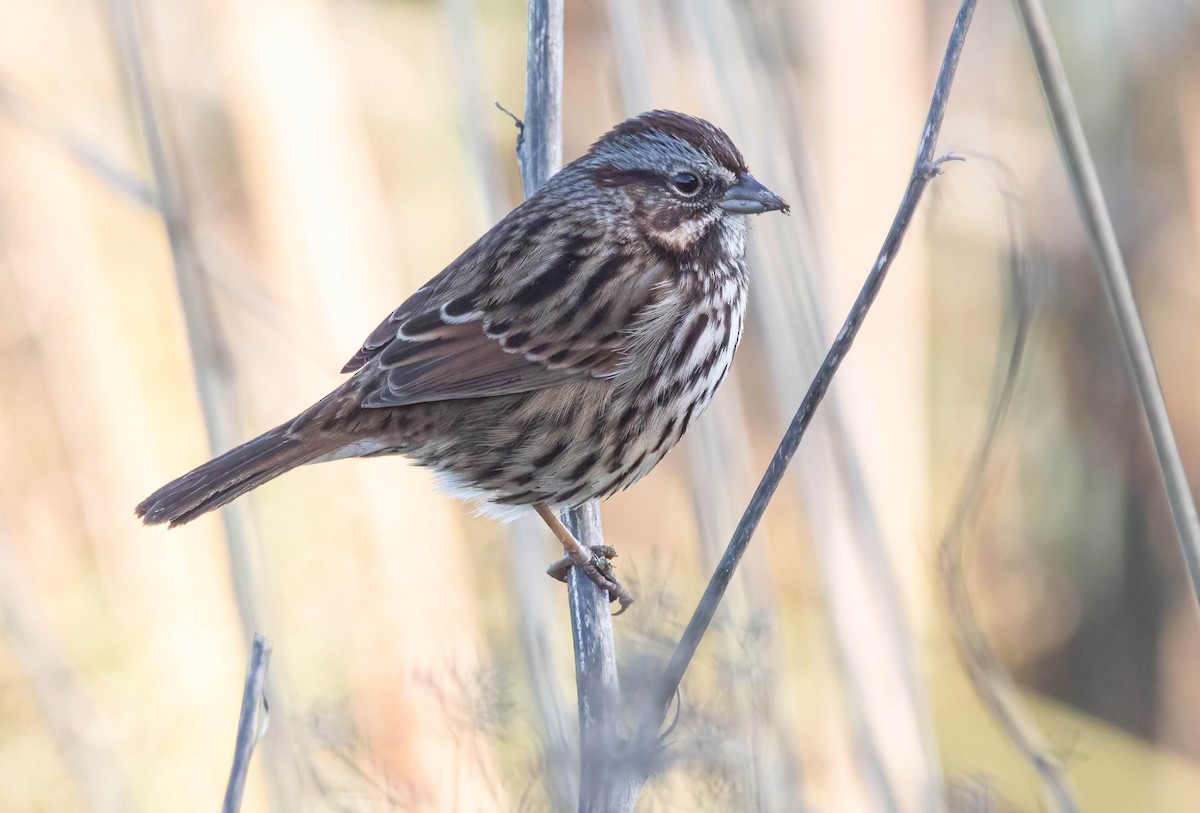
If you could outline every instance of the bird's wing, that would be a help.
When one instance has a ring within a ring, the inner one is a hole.
[[[571,233],[560,224],[541,252],[518,231],[489,235],[397,309],[375,329],[342,372],[364,369],[366,392],[361,403],[366,407],[392,407],[423,402],[513,394],[542,389],[582,377],[604,377],[614,375],[630,341],[630,329],[654,298],[653,276],[622,253],[592,253],[609,244],[586,232]],[[520,245],[520,260],[513,260],[504,249]],[[525,228],[536,233],[536,220]]]

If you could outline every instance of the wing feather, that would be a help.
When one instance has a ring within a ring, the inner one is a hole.
[[[362,371],[365,407],[394,407],[423,402],[514,394],[548,388],[581,377],[614,376],[628,348],[635,324],[652,306],[666,269],[602,250],[624,244],[551,198],[534,199],[523,204],[384,320],[343,368],[343,372]]]

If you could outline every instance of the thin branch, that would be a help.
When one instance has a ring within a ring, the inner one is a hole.
[[[158,209],[158,203],[154,189],[134,171],[124,166],[101,147],[59,126],[41,111],[35,109],[0,81],[0,112],[24,124],[62,150],[73,160],[115,194],[146,207]]]
[[[525,197],[531,196],[561,167],[562,155],[563,4],[563,0],[528,0],[527,66],[524,121],[518,122],[520,135],[517,144],[517,155]]]
[[[620,734],[620,698],[612,620],[607,592],[583,576],[578,568],[571,568],[567,579],[575,657],[580,731],[580,781],[579,810],[609,813],[632,811],[642,780],[625,771],[616,771],[612,761]],[[518,122],[517,156],[525,195],[532,195],[561,165],[563,38],[563,0],[529,0],[525,120]],[[563,515],[563,522],[584,545],[591,546],[603,544],[598,503],[594,500]]]
[[[777,449],[661,678],[654,697],[654,712],[644,723],[656,730],[720,603],[741,558],[767,506],[775,492],[817,408],[828,389],[834,375],[850,348],[898,250],[924,190],[931,179],[937,175],[945,158],[935,159],[936,144],[951,87],[967,32],[977,0],[964,0],[957,17],[941,67],[911,176],[899,209],[878,256],[857,299]],[[643,729],[642,736],[654,735]]]
[[[175,274],[209,446],[215,455],[239,443],[234,407],[233,367],[190,227],[185,202],[173,168],[155,106],[135,10],[129,0],[108,0],[114,43],[121,58],[151,164],[158,201],[171,250]],[[261,624],[254,588],[252,563],[248,547],[248,529],[244,509],[235,506],[222,512],[231,578],[244,633],[248,639]]]
[[[919,677],[917,640],[904,610],[903,592],[866,484],[859,455],[853,445],[833,392],[823,404],[823,426],[815,426],[801,468],[805,493],[810,500],[829,485],[830,472],[835,472],[836,488],[845,492],[845,534],[829,533],[837,507],[822,501],[812,516],[815,560],[829,614],[833,661],[840,688],[839,696],[850,730],[855,766],[879,811],[895,810],[898,799],[920,798],[925,811],[941,810],[943,781],[926,688]],[[805,115],[795,108],[796,92],[781,59],[795,60],[789,27],[777,8],[739,16],[730,0],[707,0],[686,6],[698,49],[713,55],[712,69],[704,80],[724,89],[718,95],[728,107],[726,115],[749,135],[787,131],[793,148],[785,153],[778,139],[762,139],[743,147],[757,162],[766,160],[772,181],[792,174],[798,191],[792,218],[764,222],[756,229],[759,240],[751,248],[758,293],[749,300],[761,324],[772,326],[763,333],[768,361],[775,379],[803,384],[800,368],[819,362],[827,347],[825,317],[818,305],[823,251],[807,196],[814,187],[803,150]],[[789,386],[777,386],[773,391],[782,414],[791,414],[798,397]],[[869,590],[870,600],[847,598]],[[877,703],[881,691],[896,702]],[[767,70],[753,71],[756,60]],[[723,598],[728,618],[730,596]]]
[[[579,702],[580,745],[579,813],[616,813],[633,810],[643,779],[621,768],[616,760],[618,747],[623,738],[621,719],[621,697],[608,593],[594,585],[580,568],[572,567],[568,575],[568,590],[574,643],[576,680]],[[599,504],[593,500],[568,514],[564,521],[579,539],[600,539]]]
[[[132,0],[104,0],[109,13],[113,41],[137,115],[152,170],[159,208],[171,250],[176,284],[187,333],[188,344],[210,449],[216,454],[234,446],[241,440],[236,413],[236,391],[232,358],[213,303],[213,292],[200,257],[177,167],[172,162],[168,134],[160,123],[146,57],[149,49],[140,32],[137,11]],[[264,603],[258,590],[250,519],[245,504],[234,504],[221,511],[230,580],[245,640],[252,640],[266,623]],[[296,787],[291,768],[280,751],[270,747],[265,755],[268,781],[273,802],[281,809],[296,808]],[[286,716],[281,714],[277,729],[287,725]]]
[[[269,710],[265,694],[266,677],[272,648],[261,634],[256,634],[253,640],[239,716],[233,761],[221,813],[236,813],[240,808],[251,757],[257,743],[266,731],[269,720]],[[260,726],[258,710],[261,704],[263,711],[262,721]]]
[[[1052,32],[1041,0],[1014,0],[1032,51],[1055,131],[1080,212],[1098,258],[1101,276],[1133,372],[1134,382],[1144,408],[1158,458],[1177,535],[1188,570],[1193,596],[1200,609],[1200,522],[1172,428],[1144,328],[1140,319],[1124,260]]]

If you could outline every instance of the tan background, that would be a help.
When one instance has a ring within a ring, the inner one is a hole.
[[[245,810],[545,810],[568,777],[555,745],[575,724],[564,590],[534,572],[555,553],[545,532],[518,556],[509,537],[538,526],[496,526],[437,494],[427,473],[397,460],[348,461],[295,472],[239,504],[232,559],[224,523],[211,516],[172,534],[135,523],[134,503],[209,454],[202,393],[215,393],[214,442],[224,447],[285,419],[326,391],[370,327],[516,202],[511,123],[491,101],[519,110],[524,86],[524,5],[516,0],[213,0],[175,1],[0,0],[0,770],[0,810],[213,810],[225,786],[246,656],[245,626],[262,628],[274,645],[271,728],[255,760]],[[1006,197],[1016,201],[1040,308],[1012,419],[1000,442],[968,544],[969,585],[988,637],[1016,678],[1087,811],[1194,811],[1200,793],[1200,634],[1149,442],[1011,8],[980,4],[940,145],[969,157],[933,185],[885,289],[746,561],[717,626],[688,677],[675,764],[646,790],[642,810],[860,810],[872,799],[852,721],[862,719],[907,811],[921,795],[923,747],[965,810],[1040,810],[1036,779],[980,706],[950,643],[933,562],[985,414],[1005,310]],[[731,132],[759,178],[795,204],[793,217],[755,220],[753,322],[730,384],[688,442],[643,483],[605,504],[606,533],[640,602],[616,624],[630,689],[676,637],[801,393],[868,269],[901,195],[954,7],[940,1],[567,0],[564,156],[571,159],[626,113],[666,106],[708,117]],[[1061,0],[1050,9],[1116,219],[1191,480],[1200,483],[1200,90],[1195,2]],[[178,205],[195,252],[198,286],[178,285],[129,67],[135,49],[143,58]],[[215,315],[230,379],[189,355],[185,309]],[[880,566],[865,540],[888,552],[911,640],[863,575]],[[522,645],[522,620],[543,631],[544,650]]]

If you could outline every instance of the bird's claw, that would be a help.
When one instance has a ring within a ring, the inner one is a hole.
[[[610,602],[619,602],[621,608],[613,615],[621,615],[633,602],[633,597],[616,579],[612,560],[617,554],[613,547],[605,545],[597,545],[581,549],[578,556],[566,555],[550,565],[547,571],[548,575],[566,583],[570,566],[578,566],[591,581],[606,591]]]

